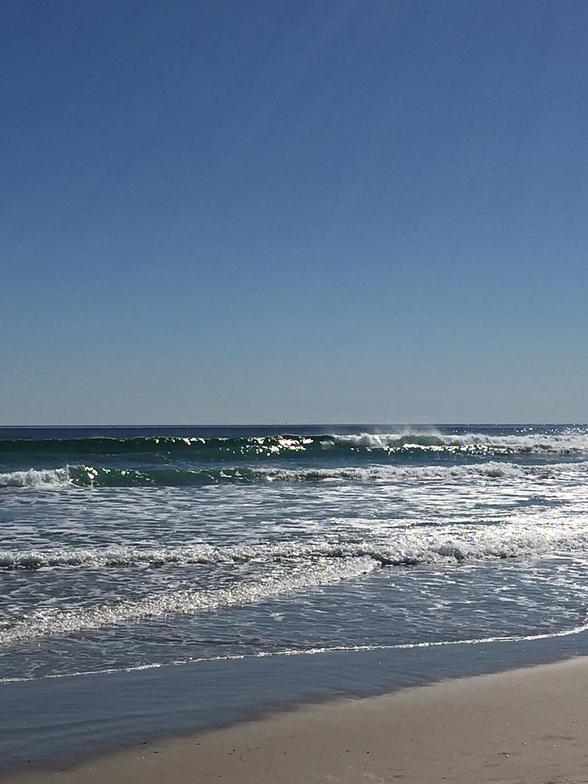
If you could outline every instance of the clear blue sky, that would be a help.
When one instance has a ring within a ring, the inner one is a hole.
[[[50,1],[4,0],[0,36],[1,121],[0,132],[0,423],[109,423],[587,421],[588,412],[588,2],[533,0],[322,0]]]

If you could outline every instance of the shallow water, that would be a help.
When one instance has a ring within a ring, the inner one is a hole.
[[[588,428],[565,426],[463,426],[413,429],[378,426],[294,428],[0,429],[0,678],[6,680],[132,668],[181,661],[335,649],[378,649],[458,641],[555,635],[585,628],[588,599],[588,497]]]

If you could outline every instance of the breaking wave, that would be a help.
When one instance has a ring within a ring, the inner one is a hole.
[[[69,467],[59,469],[49,469],[18,471],[6,473],[0,473],[0,488],[24,488],[41,489],[62,488],[67,486],[71,483]]]
[[[499,525],[484,526],[478,529],[451,527],[405,530],[380,542],[294,543],[259,544],[218,547],[195,545],[156,548],[127,546],[110,548],[14,551],[0,551],[0,567],[4,569],[36,569],[49,567],[99,569],[118,567],[175,566],[255,563],[256,567],[265,565],[270,568],[253,583],[240,581],[230,588],[214,590],[180,589],[161,594],[149,594],[141,598],[68,610],[46,607],[0,624],[0,644],[10,645],[49,636],[64,636],[125,623],[134,623],[149,619],[214,611],[224,608],[266,602],[290,593],[303,591],[361,577],[384,567],[473,562],[486,562],[490,560],[588,554],[588,530],[579,524],[545,527],[531,525],[515,529]]]
[[[75,465],[57,469],[33,469],[0,474],[0,488],[60,489],[71,487],[172,487],[229,484],[247,484],[277,482],[317,482],[340,481],[372,482],[417,481],[448,481],[480,478],[491,480],[528,478],[543,479],[566,479],[588,473],[588,461],[553,464],[527,465],[496,461],[463,465],[377,465],[362,467],[315,468],[311,469],[233,466],[222,468],[113,468]]]
[[[572,430],[564,433],[531,433],[504,435],[473,433],[458,435],[444,435],[436,432],[368,433],[350,435],[328,434],[308,436],[289,434],[267,436],[223,438],[217,437],[183,437],[173,436],[116,438],[112,437],[25,439],[0,439],[0,454],[23,454],[63,456],[89,455],[157,455],[188,456],[197,460],[248,459],[264,459],[282,456],[323,456],[327,453],[384,453],[429,451],[488,455],[497,454],[573,454],[588,453],[588,432]]]
[[[496,524],[479,526],[433,526],[402,529],[379,540],[330,542],[319,541],[264,543],[218,546],[191,544],[159,547],[141,546],[122,546],[87,548],[72,547],[58,549],[0,550],[0,570],[32,570],[46,568],[102,569],[111,568],[237,564],[254,563],[258,565],[277,563],[296,566],[305,563],[316,569],[320,565],[328,571],[354,559],[369,559],[379,566],[409,566],[418,565],[581,554],[588,552],[588,527],[578,522],[554,525],[520,525],[515,527]]]
[[[571,454],[588,452],[588,434],[584,431],[572,431],[568,433],[538,433],[499,435],[472,433],[457,435],[450,435],[435,433],[372,434],[368,433],[331,436],[339,446],[344,445],[351,449],[406,451],[416,450],[433,451],[466,452],[486,455],[491,454]]]

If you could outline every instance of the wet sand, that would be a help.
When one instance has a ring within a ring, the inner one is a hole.
[[[97,757],[75,765],[23,770],[2,775],[0,781],[21,784],[36,782],[86,784],[109,781],[124,784],[188,784],[192,782],[230,782],[234,784],[272,784],[384,782],[435,784],[446,781],[466,784],[493,783],[555,784],[588,782],[588,657],[570,661],[502,673],[443,682],[430,686],[408,689],[388,695],[304,707],[190,737],[150,741],[124,751]]]

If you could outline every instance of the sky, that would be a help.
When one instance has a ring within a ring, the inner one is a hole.
[[[588,418],[588,3],[565,0],[300,0],[165,0],[4,0],[0,38],[0,423],[7,424],[586,422]]]

